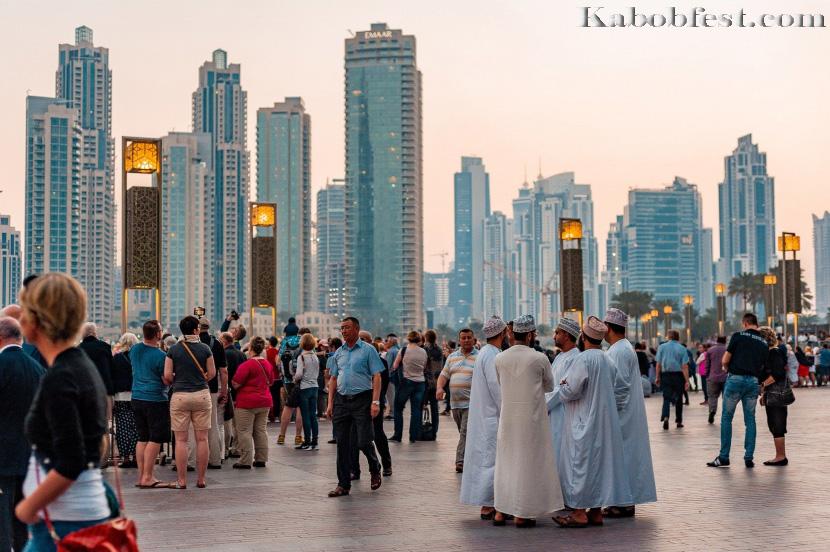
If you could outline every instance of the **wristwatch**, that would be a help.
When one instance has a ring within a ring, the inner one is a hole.
[[[380,406],[380,401],[378,400],[374,400],[376,401],[372,401],[372,404],[379,406]]]

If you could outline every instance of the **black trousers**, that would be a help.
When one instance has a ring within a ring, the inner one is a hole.
[[[351,483],[350,475],[352,442],[351,437],[352,428],[355,428],[357,440],[357,449],[366,455],[371,474],[380,473],[381,465],[377,458],[374,447],[374,431],[371,414],[372,391],[366,391],[356,395],[346,396],[336,392],[333,405],[333,424],[335,436],[337,443],[337,469],[338,485],[345,489],[350,489]]]
[[[374,435],[374,444],[377,450],[383,469],[390,469],[392,464],[391,456],[387,437],[384,430],[383,421],[383,412],[372,419]],[[361,472],[359,458],[360,452],[358,446],[357,427],[353,424],[350,436],[350,459],[351,473],[359,476]]]
[[[0,550],[6,552],[12,548],[16,551],[22,551],[28,539],[28,531],[26,525],[18,520],[14,513],[14,508],[23,498],[22,486],[25,476],[0,476],[0,520]]]

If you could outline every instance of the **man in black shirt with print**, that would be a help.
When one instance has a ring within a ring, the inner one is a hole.
[[[723,370],[729,372],[723,394],[724,402],[721,421],[721,448],[719,456],[707,465],[711,467],[728,466],[732,433],[732,421],[738,402],[742,403],[746,429],[745,442],[745,465],[749,468],[754,467],[753,459],[756,437],[755,407],[759,392],[759,380],[762,366],[767,362],[769,346],[758,330],[758,321],[755,314],[747,313],[742,318],[743,330],[732,335],[722,360]]]

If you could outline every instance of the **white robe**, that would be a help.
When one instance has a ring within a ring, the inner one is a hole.
[[[559,508],[562,503],[561,489],[550,435],[545,398],[545,392],[552,390],[551,366],[545,355],[523,345],[516,345],[496,356],[495,366],[502,392],[502,404],[498,435],[494,485],[494,507],[499,511],[522,518],[534,518]]]
[[[628,340],[622,338],[608,349],[608,354],[616,364],[615,394],[623,441],[625,463],[633,504],[640,504],[657,501],[657,499],[644,398],[642,381],[636,353]],[[617,506],[625,506],[630,505],[621,503]]]
[[[551,401],[559,387],[562,380],[566,377],[567,371],[573,361],[577,358],[580,353],[579,349],[575,347],[568,351],[560,353],[556,356],[552,365],[553,381],[553,392],[546,393],[546,401],[548,402],[549,414],[549,423],[552,442],[558,465],[560,454],[562,438],[565,420],[565,412],[564,405],[558,401]]]
[[[563,402],[565,407],[565,428],[562,439],[559,467],[561,471],[562,490],[565,503],[572,508],[581,509],[632,504],[622,447],[622,437],[614,394],[615,367],[613,361],[603,350],[591,349],[580,354],[569,367],[566,384],[562,385],[551,400]]]
[[[460,500],[464,504],[492,507],[494,503],[494,481],[497,441],[501,403],[501,391],[495,368],[496,355],[502,352],[496,347],[487,343],[477,355],[472,380],[469,407],[466,443]]]

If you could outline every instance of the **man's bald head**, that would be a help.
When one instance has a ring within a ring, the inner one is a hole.
[[[20,318],[21,308],[18,304],[11,304],[0,310],[0,317],[9,317],[15,320],[19,321]]]
[[[359,333],[359,339],[367,343],[371,343],[373,335],[369,332],[362,329]]]
[[[20,345],[23,339],[21,327],[17,320],[9,316],[0,317],[0,347],[4,347],[13,344]]]

